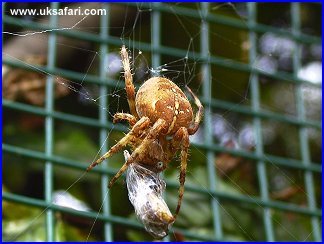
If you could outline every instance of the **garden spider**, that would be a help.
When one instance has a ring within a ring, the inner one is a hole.
[[[203,115],[203,107],[200,101],[191,90],[187,87],[188,91],[192,96],[198,108],[198,110],[193,121],[193,112],[190,103],[185,95],[179,87],[167,78],[161,77],[153,77],[142,84],[137,93],[135,99],[135,90],[132,79],[128,54],[124,44],[120,51],[124,71],[126,91],[131,114],[123,113],[116,113],[113,118],[114,123],[125,119],[131,127],[131,130],[106,153],[87,168],[88,171],[123,148],[128,145],[132,148],[132,153],[118,172],[111,180],[109,184],[110,189],[115,182],[126,170],[129,165],[133,163],[139,164],[155,172],[159,172],[163,171],[179,149],[181,150],[180,176],[179,178],[180,186],[177,207],[174,216],[174,221],[179,212],[184,191],[184,186],[187,164],[187,159],[189,144],[189,135],[193,135],[197,131]]]

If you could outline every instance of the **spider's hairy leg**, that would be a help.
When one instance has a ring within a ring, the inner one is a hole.
[[[111,188],[112,186],[116,181],[127,169],[130,164],[134,162],[141,162],[143,158],[147,156],[148,152],[147,150],[150,150],[149,147],[153,140],[155,139],[160,135],[161,131],[166,130],[166,122],[162,119],[158,119],[154,124],[143,141],[140,145],[140,146],[135,149],[131,155],[120,169],[116,174],[110,181],[108,187]]]
[[[132,73],[131,75],[130,63],[127,50],[126,49],[125,45],[123,45],[120,52],[122,62],[124,70],[125,83],[128,103],[129,105],[131,114],[136,118],[140,118],[139,117],[136,110],[135,101],[135,86],[134,88]]]
[[[187,129],[189,134],[190,135],[191,135],[195,134],[199,127],[199,125],[202,119],[204,111],[204,109],[199,99],[198,98],[187,85],[186,88],[194,99],[194,101],[196,105],[198,108],[198,110],[195,117],[193,124]]]
[[[136,124],[137,120],[133,115],[126,113],[116,113],[113,117],[113,123],[116,123],[122,120],[126,120],[129,124],[130,126],[134,126]]]
[[[145,117],[142,117],[134,126],[129,133],[128,133],[119,141],[112,147],[111,146],[110,150],[101,157],[91,164],[87,169],[87,171],[89,171],[100,163],[119,151],[129,143],[133,137],[139,137],[149,126],[150,122],[149,118]]]
[[[176,219],[180,209],[183,196],[184,192],[184,185],[186,176],[187,162],[189,143],[189,135],[187,130],[185,127],[181,127],[175,134],[172,140],[171,141],[171,149],[169,153],[169,156],[174,155],[179,148],[181,149],[181,153],[180,172],[179,181],[180,183],[178,201],[176,210],[174,215],[174,219]]]

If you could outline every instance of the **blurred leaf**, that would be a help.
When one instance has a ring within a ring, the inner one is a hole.
[[[56,154],[65,157],[70,158],[74,160],[79,160],[83,162],[88,161],[93,159],[99,149],[97,145],[94,144],[89,135],[86,134],[84,130],[80,129],[74,127],[73,129],[69,126],[65,126],[57,130],[55,136],[55,141],[54,150]]]
[[[26,218],[31,218],[37,215],[38,212],[39,214],[39,210],[36,208],[25,205],[14,203],[9,201],[3,200],[2,203],[2,218],[8,220],[12,220]],[[6,187],[3,187],[3,191],[8,191],[4,188]],[[14,212],[13,210],[14,208]]]
[[[17,220],[3,220],[2,225],[3,223],[3,235],[2,237],[4,241],[34,241],[32,242],[39,241],[45,241],[45,225],[44,216],[46,215],[44,215],[40,217],[35,216],[30,218],[24,218]]]
[[[197,227],[202,232],[213,232],[213,212],[210,204],[212,197],[207,195],[189,191],[185,191],[179,215],[175,223],[176,226],[180,226],[186,228],[194,228],[196,233]],[[252,219],[251,212],[247,211],[246,212],[242,211],[242,208],[237,208],[237,206],[228,205],[218,202],[222,221],[226,231],[225,235],[227,238],[227,233],[237,233],[236,240],[246,240],[245,235],[236,230],[238,230],[240,226],[244,226],[245,229],[249,228]],[[204,189],[209,189],[208,184],[208,177],[206,169],[203,167],[196,167],[190,172],[188,172],[186,179],[186,185],[197,185]],[[224,181],[220,178],[218,178],[217,185],[217,191],[235,195],[239,195],[243,194],[237,189],[237,187]],[[171,212],[175,209],[178,199],[178,190],[170,190],[166,195],[166,199]],[[174,171],[170,177],[173,179],[177,178],[179,173]]]
[[[151,235],[146,234],[143,232],[130,229],[127,232],[127,238],[132,241],[135,242],[143,242],[143,241],[145,242],[152,241],[153,237],[149,236]]]

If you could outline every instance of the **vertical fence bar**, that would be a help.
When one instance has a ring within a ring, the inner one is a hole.
[[[100,88],[99,115],[99,119],[101,123],[107,123],[108,110],[104,108],[108,108],[108,95],[109,91],[106,85],[101,85]],[[109,180],[108,176],[103,174],[101,178],[101,189],[102,201],[106,201],[103,204],[103,215],[108,217],[111,213],[110,208],[110,192],[107,193],[108,189],[108,184]],[[108,61],[106,57],[108,52],[108,46],[104,43],[100,43],[100,53],[99,57],[100,61],[99,75],[101,80],[105,80],[107,73]],[[103,3],[102,8],[106,10],[106,15],[101,15],[100,20],[100,37],[107,38],[109,34],[108,32],[109,22],[109,7],[107,3]],[[107,151],[109,145],[107,140],[108,132],[106,129],[102,128],[100,131],[100,137],[99,142],[102,147],[101,156]],[[104,228],[104,238],[107,243],[113,241],[113,237],[112,224],[105,221]],[[108,169],[109,158],[102,163],[101,168]]]
[[[153,5],[153,9],[151,15],[151,36],[152,56],[152,70],[157,71],[156,68],[160,66],[161,62],[161,57],[160,53],[155,51],[160,47],[161,41],[160,43],[161,37],[161,14],[159,10],[158,9],[161,4],[161,3],[157,2],[153,2],[152,5]],[[168,242],[166,241],[170,241],[170,237],[168,234],[167,236],[163,238],[163,241]],[[160,76],[160,71],[159,73],[153,72],[153,75],[157,75]],[[164,197],[165,199],[165,195],[164,193]]]
[[[206,19],[209,10],[209,3],[204,1],[201,5],[201,13],[202,17],[201,28],[201,56],[205,59],[209,59],[210,55],[209,50],[209,24]],[[207,101],[211,101],[211,89],[212,91],[210,62],[208,61],[202,65],[203,94],[204,99]],[[219,204],[220,204],[218,198],[214,197],[211,202],[213,213],[214,233],[216,238],[220,239],[223,237],[222,226],[220,215]],[[214,164],[215,156],[213,152],[209,151],[207,153],[207,165],[209,181],[209,186],[212,191],[216,191],[217,181]],[[204,131],[205,143],[209,145],[211,144],[213,140],[211,130],[212,130],[211,126],[212,122],[211,117],[211,107],[210,105],[205,109],[204,122]]]
[[[260,188],[261,198],[264,202],[269,201],[268,190],[268,186],[266,168],[264,162],[259,160],[257,163],[257,167],[258,179]],[[260,103],[259,84],[258,75],[252,72],[250,80],[251,90],[251,96],[252,108],[254,112],[258,113],[260,109]],[[262,126],[260,118],[254,118],[253,123],[255,139],[256,153],[258,156],[262,157],[264,153],[263,151]],[[265,229],[266,237],[267,241],[274,241],[274,237],[273,226],[271,218],[271,210],[267,207],[263,207],[263,214]],[[252,67],[257,57],[257,37],[255,32],[249,30],[249,40],[250,44],[249,59],[249,63]],[[256,19],[257,11],[255,2],[248,3],[249,18],[248,21],[251,26],[256,25]]]
[[[161,3],[157,2],[153,2],[155,3],[152,3],[153,7],[154,7],[151,14],[151,43],[153,51],[152,52],[152,65],[153,69],[157,68],[160,64],[161,62],[161,58],[159,53],[155,51],[160,47],[161,31],[161,14],[159,10],[157,10],[159,7]]]
[[[47,157],[51,157],[53,153],[54,127],[54,121],[52,115],[54,107],[54,81],[52,76],[48,76],[46,82],[46,96],[45,107],[47,114],[45,120],[45,153]],[[45,186],[45,199],[48,205],[52,203],[53,181],[53,166],[51,161],[46,161],[45,164],[44,182]],[[49,33],[48,47],[47,68],[52,69],[55,67],[56,55],[56,35],[53,31]],[[46,212],[46,237],[47,241],[51,242],[55,241],[55,231],[53,210],[49,209]],[[49,18],[49,25],[53,28],[57,28],[58,16],[56,15],[51,15]],[[50,4],[50,9],[59,9],[59,3],[55,2]]]
[[[2,43],[4,41],[3,36],[4,27],[4,23],[3,18],[5,17],[5,13],[6,3],[4,2],[2,2]]]
[[[310,164],[310,160],[308,139],[307,128],[303,126],[299,126],[299,138],[300,148],[302,163],[307,166]],[[316,206],[313,175],[311,171],[305,171],[304,176],[308,205],[311,210],[315,210]],[[299,121],[305,121],[306,118],[305,113],[304,101],[303,92],[303,85],[298,83],[295,87],[295,91],[297,112],[297,116]],[[291,11],[292,33],[295,34],[300,34],[300,27],[301,29],[300,20],[300,3],[292,2],[291,5]],[[293,73],[296,79],[298,76],[298,72],[301,67],[301,46],[296,42],[293,55]],[[321,241],[321,236],[319,226],[319,222],[318,217],[311,217],[312,231],[313,236],[315,241]]]

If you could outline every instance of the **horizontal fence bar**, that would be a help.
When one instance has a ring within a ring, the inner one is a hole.
[[[14,59],[5,59],[7,58],[3,59],[3,64],[6,64],[16,68],[19,68],[40,73],[42,73],[45,75],[55,76],[62,77],[62,78],[61,82],[65,82],[69,81],[64,79],[70,79],[74,81],[72,82],[80,82],[80,84],[85,82],[89,84],[100,85],[106,85],[115,88],[122,89],[126,87],[123,83],[121,84],[117,82],[118,81],[107,77],[104,79],[102,79],[98,76],[89,74],[81,73],[69,70],[58,68],[57,67],[52,69],[47,68],[46,66],[34,65],[27,64],[19,60],[15,61]]]
[[[271,78],[284,81],[291,83],[300,83],[319,88],[321,88],[321,84],[314,83],[306,80],[295,77],[289,73],[285,72],[276,72],[275,74],[266,72],[259,69],[254,68],[247,64],[235,61],[235,60],[224,58],[217,56],[212,56],[207,60],[200,56],[199,52],[189,52],[186,50],[164,46],[161,45],[158,49],[154,49],[153,51],[157,53],[181,58],[182,57],[187,57],[198,62],[205,62],[207,61],[211,64],[219,65],[219,66],[233,70],[237,70],[249,73],[254,73],[265,76]],[[77,39],[87,40],[91,42],[100,44],[105,43],[112,45],[120,46],[123,44],[120,38],[110,36],[106,38],[100,36],[95,34],[73,30],[66,31],[62,30],[55,30],[56,34]],[[5,16],[2,21],[7,24],[19,25],[19,26],[35,30],[45,30],[51,28],[47,25],[32,22],[22,21],[16,18]],[[149,43],[133,41],[130,45],[129,48],[140,46],[143,51],[152,51],[152,45]]]
[[[100,220],[105,222],[109,222],[126,226],[133,228],[133,229],[144,230],[143,226],[139,222],[135,220],[131,220],[128,218],[119,217],[114,215],[104,215],[100,213],[92,211],[93,212],[79,211],[69,208],[64,207],[57,205],[48,203],[42,200],[20,195],[15,194],[6,192],[2,192],[2,199],[9,201],[29,205],[35,207],[49,209],[56,211],[60,211],[60,212],[91,219],[95,219]],[[172,231],[178,232],[187,237],[199,240],[206,241],[230,241],[226,239],[219,239],[206,235],[202,235],[184,229],[178,228],[173,228],[169,231]]]
[[[206,17],[204,17],[207,21],[211,23],[220,24],[238,29],[257,32],[262,33],[270,32],[278,35],[287,37],[303,43],[316,43],[320,44],[323,40],[321,38],[316,36],[300,33],[295,33],[287,31],[287,29],[280,29],[277,27],[270,26],[258,23],[252,24],[247,23],[245,20],[232,18],[227,16],[214,14],[209,13]],[[156,7],[149,3],[144,3],[140,2],[140,7],[150,8],[150,9],[167,13],[176,14],[180,16],[192,17],[201,20],[201,14],[199,11],[188,8],[167,4],[162,4]],[[134,2],[127,2],[127,7],[132,5],[138,7],[139,5]]]
[[[322,172],[321,164],[313,162],[308,166],[303,165],[300,161],[295,159],[287,158],[266,154],[262,156],[257,156],[256,154],[246,151],[235,149],[236,150],[225,148],[215,144],[209,145],[205,145],[192,143],[193,146],[199,149],[211,150],[215,152],[226,153],[236,156],[241,157],[247,158],[253,160],[262,160],[268,163],[280,166],[289,167],[289,168],[305,170],[320,173]],[[52,117],[58,120],[81,124],[98,128],[114,129],[117,131],[126,132],[128,127],[119,124],[105,123],[101,123],[99,120],[76,115],[73,115],[55,111],[52,113]],[[3,107],[21,111],[34,114],[41,116],[46,116],[47,112],[43,109],[39,107],[15,102],[11,102],[7,100],[3,100]]]
[[[262,201],[259,197],[255,197],[243,195],[236,195],[213,191],[188,184],[186,184],[186,191],[191,191],[208,195],[209,196],[218,197],[223,200],[232,201],[238,203],[242,202],[257,205],[263,207],[269,207],[281,210],[289,211],[306,215],[317,216],[322,216],[322,212],[318,209],[313,211],[307,208],[298,206],[298,205],[290,203],[275,201]],[[42,152],[23,148],[7,144],[2,144],[3,151],[9,153],[26,157],[38,159],[42,164],[44,160],[51,160],[55,165],[67,167],[85,171],[91,162],[85,163],[64,158],[63,157],[55,156],[48,157]],[[110,176],[114,176],[118,170],[104,169],[98,167],[93,169],[88,173],[94,173],[107,174]],[[178,185],[177,183],[166,180],[168,186],[173,188],[178,189]]]
[[[278,35],[287,37],[296,41],[308,44],[314,44],[312,43],[321,44],[322,42],[322,38],[312,35],[301,33],[293,33],[286,30],[288,29],[279,29],[276,27],[266,25],[258,23],[252,25],[242,20],[229,17],[222,15],[210,14],[210,13],[206,16],[206,20],[211,23],[220,24],[226,26],[232,27],[238,29],[249,31],[254,31],[262,34],[265,33],[270,32]],[[200,12],[192,9],[177,6],[173,5],[161,4],[158,8],[149,3],[141,3],[141,7],[147,7],[153,10],[167,13],[176,14],[183,16],[201,19],[201,15]],[[22,27],[29,27],[24,24],[30,24],[28,23],[18,24],[13,21],[14,17],[13,17],[7,15],[3,17],[3,23],[13,25],[13,24],[18,25]],[[139,6],[134,2],[127,2],[127,5]],[[32,24],[40,24],[34,22]],[[119,4],[125,4],[124,2]],[[43,29],[49,29],[48,27]]]
[[[282,122],[298,126],[307,127],[313,127],[320,130],[322,129],[322,124],[323,123],[312,120],[307,120],[303,121],[291,115],[284,115],[270,111],[262,109],[258,111],[254,111],[248,106],[233,103],[224,101],[219,99],[210,99],[210,101],[203,99],[205,98],[200,98],[202,103],[206,106],[210,106],[209,105],[213,108],[217,108],[222,109],[241,114],[249,115],[255,117]]]

